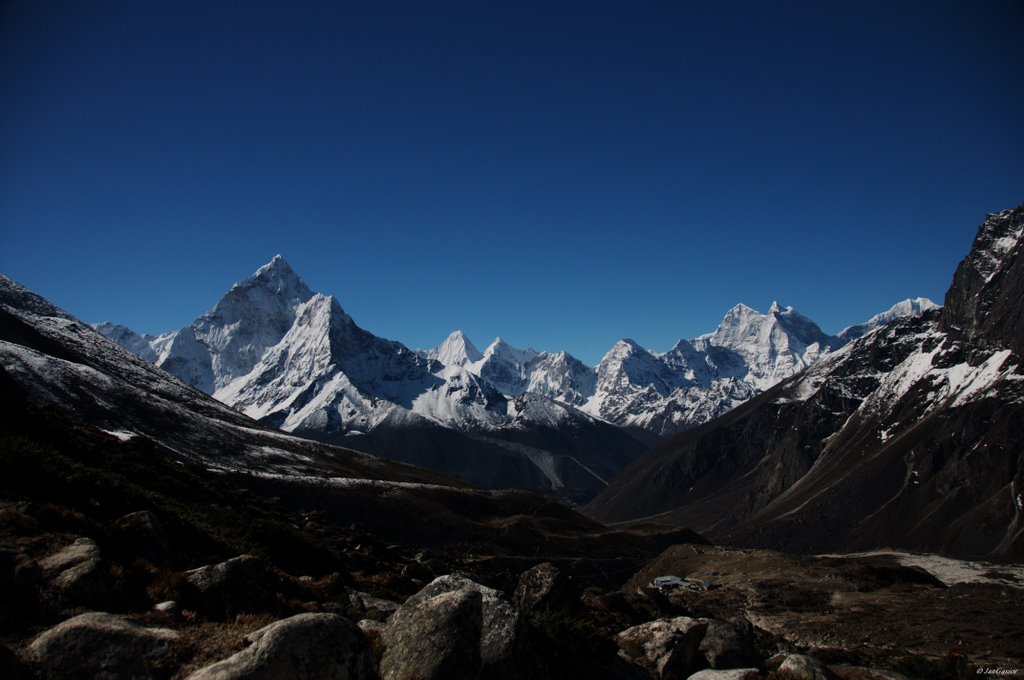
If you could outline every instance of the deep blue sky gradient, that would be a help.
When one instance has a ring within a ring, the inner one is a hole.
[[[713,329],[728,308],[740,301],[763,311],[777,298],[835,332],[909,296],[942,297],[984,214],[1024,202],[1024,50],[1024,3],[1008,0],[968,2],[324,2],[62,2],[15,0],[0,5],[0,270],[87,321],[113,320],[147,333],[176,329],[207,309],[234,283],[280,252],[314,289],[334,295],[362,327],[414,347],[433,346],[458,327],[482,347],[498,334],[517,346],[569,351],[590,364],[624,335],[656,350]]]

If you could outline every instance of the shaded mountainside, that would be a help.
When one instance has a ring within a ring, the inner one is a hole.
[[[876,330],[717,420],[663,442],[624,471],[607,490],[584,510],[602,522],[654,521],[687,524],[716,541],[805,552],[891,546],[958,554],[1024,554],[1024,379],[1018,325],[1022,281],[1021,208],[989,216],[954,279],[942,311],[933,310],[918,318],[902,319]]]
[[[539,535],[567,556],[580,556],[592,549],[616,560],[622,547],[613,536],[605,547],[604,534],[629,535],[610,531],[561,505],[526,491],[484,491],[428,470],[313,441],[267,428],[185,384],[100,336],[95,331],[9,279],[0,276],[0,394],[3,398],[5,435],[57,448],[68,464],[94,468],[99,476],[124,478],[123,484],[157,478],[202,477],[201,487],[258,490],[260,498],[277,498],[297,511],[307,509],[326,513],[340,525],[358,523],[386,539],[404,539],[418,546],[487,543],[493,554],[525,554]],[[67,441],[83,439],[83,450],[98,453],[76,461],[77,445],[65,446]],[[110,462],[120,458],[130,462],[123,468]],[[213,492],[203,502],[220,503]],[[144,471],[149,464],[162,473]],[[496,533],[495,521],[506,530]],[[666,545],[658,538],[651,547]],[[109,499],[119,506],[128,501]]]

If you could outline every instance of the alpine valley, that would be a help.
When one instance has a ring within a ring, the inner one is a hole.
[[[940,307],[915,298],[831,337],[789,307],[732,308],[715,331],[657,354],[623,339],[592,369],[567,354],[514,349],[498,339],[481,352],[459,332],[432,350],[415,351],[362,330],[331,297],[313,293],[279,256],[233,287],[214,308],[180,331],[150,338],[110,324],[91,327],[5,276],[0,276],[0,670],[2,678],[470,680],[667,680],[728,678],[882,680],[1011,674],[1024,660],[1024,373],[1024,206],[987,216]]]
[[[529,488],[572,504],[588,500],[603,490],[619,471],[660,438],[708,422],[836,351],[850,340],[896,318],[915,316],[936,307],[929,299],[906,300],[868,321],[831,336],[791,308],[775,304],[764,314],[740,304],[729,311],[716,331],[692,340],[681,340],[666,353],[652,352],[625,338],[613,346],[595,369],[564,352],[550,353],[512,347],[498,337],[482,352],[459,330],[433,349],[418,352],[360,328],[333,297],[312,292],[279,254],[248,278],[234,285],[213,308],[183,329],[153,338],[108,322],[94,326],[100,333],[187,383],[252,418],[285,431],[431,468],[486,488]]]

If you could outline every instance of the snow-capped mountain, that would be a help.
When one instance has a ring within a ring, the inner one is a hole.
[[[1024,549],[1024,384],[1024,329],[1019,306],[1024,289],[1024,207],[987,216],[970,252],[958,268],[942,309],[929,309],[919,317],[901,317],[831,353],[803,371],[705,427],[670,438],[631,465],[588,508],[588,513],[603,521],[645,520],[656,516],[659,522],[682,522],[722,542],[804,551],[888,547],[972,554],[1021,554]]]
[[[558,360],[530,351],[518,351],[497,340],[482,354],[460,333],[454,333],[437,350],[416,353],[397,342],[380,338],[358,326],[333,297],[312,292],[280,255],[234,286],[218,303],[189,326],[175,332],[148,338],[106,323],[95,328],[188,383],[249,416],[290,432],[360,448],[412,462],[425,464],[485,486],[517,486],[553,492],[564,498],[586,497],[599,491],[617,470],[642,450],[642,445],[604,422],[534,390],[525,405],[511,405],[508,386],[496,371],[507,370],[509,382],[522,363]],[[563,439],[559,431],[590,433],[576,438],[592,443],[587,452]],[[424,444],[444,439],[444,448]]]
[[[461,331],[454,333],[437,348],[421,353],[450,367],[460,367],[485,380],[507,396],[537,394],[580,407],[581,411],[642,435],[660,437],[703,424],[817,362],[846,343],[859,328],[861,334],[901,317],[918,315],[937,306],[923,297],[901,302],[863,324],[848,328],[849,337],[827,335],[813,322],[791,308],[774,303],[766,314],[740,304],[729,310],[716,330],[693,340],[681,340],[664,354],[648,350],[627,338],[616,343],[594,369],[564,352],[553,353],[517,349],[497,338],[481,355]]]
[[[874,316],[865,322],[848,327],[839,332],[836,336],[848,342],[854,340],[870,332],[899,318],[918,316],[927,311],[938,308],[934,302],[927,298],[918,297],[901,301],[889,309]]]

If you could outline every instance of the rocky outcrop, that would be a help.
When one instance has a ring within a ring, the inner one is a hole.
[[[107,590],[106,576],[101,567],[101,557],[99,548],[95,541],[89,538],[79,538],[69,545],[39,562],[47,588],[58,606],[77,605],[95,605],[102,599]]]
[[[801,654],[789,654],[782,662],[779,667],[780,672],[795,680],[834,680],[837,676],[821,661],[813,657]]]
[[[1024,227],[1024,205],[1010,210],[990,214],[979,228],[970,252],[959,264],[945,298],[941,321],[943,330],[973,342],[993,347],[1010,347],[1019,355],[1024,355],[1024,307],[1019,303],[1024,297],[1024,249],[1021,244]]]
[[[262,612],[274,610],[277,606],[277,580],[269,565],[261,559],[250,555],[242,555],[217,564],[204,566],[186,573],[187,582],[198,592],[186,606],[212,618],[225,618],[241,612]]]
[[[76,677],[87,677],[96,680],[117,680],[170,677],[177,663],[178,633],[170,629],[142,627],[117,616],[106,613],[91,612],[74,617],[42,633],[29,645],[29,652],[42,678],[62,679]]]
[[[758,652],[754,644],[751,623],[744,618],[740,618],[731,623],[708,619],[699,619],[708,626],[699,646],[699,650],[712,669],[725,669],[756,665],[758,658]]]
[[[657,680],[673,680],[685,678],[706,664],[699,652],[699,647],[708,627],[708,623],[687,617],[678,617],[671,619],[661,619],[638,625],[625,630],[618,634],[616,641],[624,654],[644,668]]]
[[[568,578],[551,563],[541,563],[522,573],[519,578],[518,583],[513,595],[513,601],[518,609],[523,612],[562,609],[570,609],[579,605],[579,594]]]
[[[420,600],[413,604],[405,606],[393,615],[382,637],[385,648],[380,664],[380,674],[383,680],[434,680],[468,678],[476,678],[482,669],[481,652],[482,606],[483,597],[479,591],[465,588]]]
[[[278,678],[300,678],[306,680],[362,680],[374,677],[365,637],[355,624],[339,615],[307,613],[281,620],[247,635],[245,639],[249,646],[232,656],[189,675],[189,680],[272,680]]]
[[[663,441],[624,470],[584,511],[605,524],[647,519],[688,526],[717,543],[811,553],[894,548],[962,555],[1024,555],[1024,532],[1020,531],[1024,501],[1024,455],[1018,445],[1024,435],[1024,307],[1018,303],[1024,294],[1024,207],[990,216],[955,276],[942,309],[890,322],[714,421]]]
[[[526,635],[524,622],[519,610],[503,597],[501,592],[477,583],[462,575],[455,574],[440,576],[409,598],[403,607],[416,607],[426,600],[439,594],[463,590],[480,593],[482,611],[480,653],[484,673],[488,678],[505,679],[535,677],[537,672],[532,653],[524,644]]]
[[[741,669],[734,669],[722,670],[706,669],[698,672],[690,676],[687,680],[754,680],[763,677],[757,668],[743,668]]]

